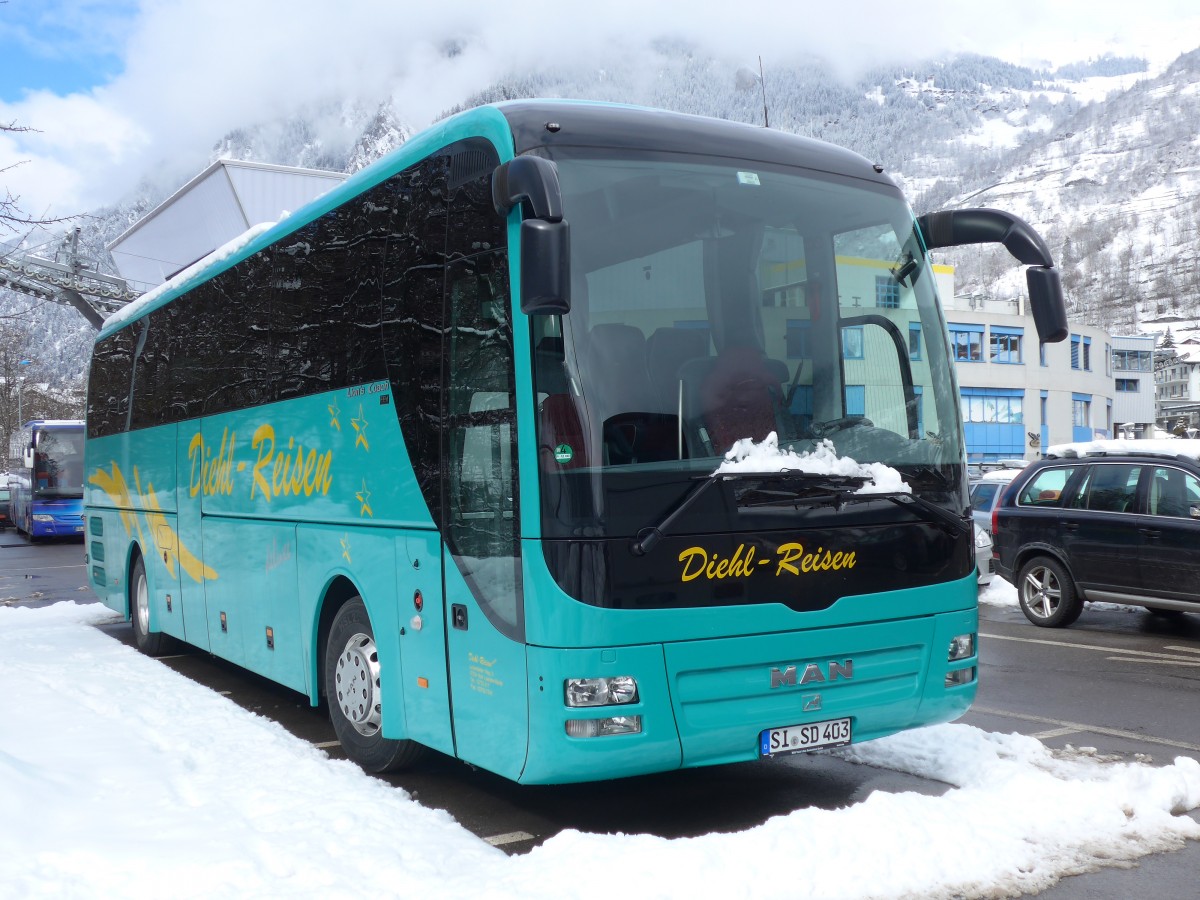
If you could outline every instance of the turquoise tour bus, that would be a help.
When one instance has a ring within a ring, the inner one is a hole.
[[[83,486],[85,437],[83,420],[58,420],[40,419],[26,422],[19,433],[20,464],[9,477],[8,486],[10,497],[8,515],[18,531],[26,533],[32,541],[47,537],[65,537],[80,538],[83,533]]]
[[[1046,243],[1021,220],[993,209],[950,210],[915,218],[894,181],[860,155],[780,131],[654,110],[593,103],[528,100],[482,107],[447,118],[281,222],[253,230],[108,319],[95,341],[87,406],[86,545],[90,583],[105,604],[130,618],[139,649],[158,655],[179,639],[325,703],[345,751],[371,772],[411,765],[431,749],[524,783],[574,782],[763,758],[862,741],[961,716],[976,694],[976,589],[962,422],[930,249],[962,244],[1001,242],[1025,269],[1040,340],[1061,340],[1067,331],[1061,288]]]

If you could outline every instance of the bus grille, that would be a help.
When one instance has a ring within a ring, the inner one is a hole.
[[[666,645],[665,652],[685,766],[753,758],[759,732],[765,729],[846,716],[854,717],[855,740],[904,728],[916,719],[932,630],[929,619],[904,622],[782,634],[767,638],[736,638]]]

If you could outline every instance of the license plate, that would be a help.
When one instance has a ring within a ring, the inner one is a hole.
[[[74,529],[77,532],[83,532],[84,530],[84,526],[82,525],[78,525],[80,526],[75,526]]]
[[[836,719],[774,728],[763,731],[760,735],[760,756],[767,757],[844,746],[851,743],[851,718],[846,718]]]

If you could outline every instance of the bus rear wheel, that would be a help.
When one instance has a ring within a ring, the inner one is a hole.
[[[412,741],[385,738],[382,733],[383,678],[373,631],[365,606],[359,597],[354,597],[339,610],[332,623],[324,654],[323,678],[330,718],[338,739],[350,758],[368,772],[381,773],[411,766],[426,755],[426,748]]]
[[[140,652],[150,656],[159,656],[173,651],[177,647],[172,637],[161,632],[153,632],[149,631],[150,609],[150,598],[144,560],[139,556],[136,560],[130,577],[129,586],[130,592],[129,603],[135,643]]]

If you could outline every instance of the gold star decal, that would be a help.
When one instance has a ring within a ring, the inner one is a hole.
[[[348,563],[352,563],[350,551],[350,543],[348,537],[344,535],[340,540],[342,551],[342,556]]]
[[[357,417],[351,420],[352,426],[356,433],[355,442],[355,447],[362,446],[365,450],[369,451],[369,445],[365,433],[368,423],[365,418],[362,405],[360,404]]]
[[[356,499],[362,504],[360,510],[360,517],[366,515],[373,518],[373,512],[369,504],[371,493],[368,489],[364,478],[362,481],[362,487],[360,491],[355,494]]]
[[[340,410],[337,404],[336,400],[326,406],[331,417],[330,425],[336,430],[340,432],[340,423],[339,419],[340,415]]]

